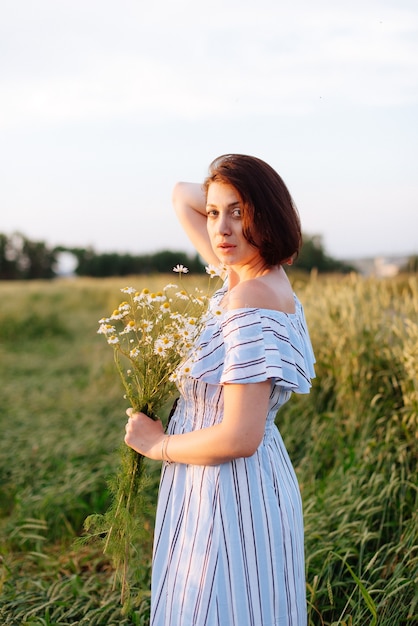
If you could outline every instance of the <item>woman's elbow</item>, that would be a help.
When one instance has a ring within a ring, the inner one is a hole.
[[[177,182],[174,186],[172,192],[172,203],[173,205],[175,210],[178,210],[179,206],[181,206],[181,201],[183,200],[184,192],[184,184],[181,182]]]
[[[233,447],[234,451],[233,454],[234,458],[247,458],[253,456],[256,452],[260,445],[262,441],[262,437],[252,434],[247,437],[241,437],[235,442]]]

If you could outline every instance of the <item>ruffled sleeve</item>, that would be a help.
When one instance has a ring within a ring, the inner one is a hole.
[[[265,309],[249,308],[225,311],[220,318],[211,321],[203,333],[199,348],[196,352],[190,372],[191,377],[213,384],[244,383],[260,382],[270,379],[277,385],[298,393],[308,393],[311,386],[311,379],[315,376],[314,367],[315,360],[301,304],[295,296],[296,312],[291,314]]]
[[[297,313],[293,315],[262,309],[240,309],[226,312],[222,324],[222,330],[225,349],[223,369],[220,383],[252,383],[272,379],[275,384],[297,393],[308,393],[311,386],[311,380],[314,376],[314,357],[302,310],[299,304]]]

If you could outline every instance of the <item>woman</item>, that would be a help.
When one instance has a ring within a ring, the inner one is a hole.
[[[212,299],[213,310],[187,364],[179,373],[180,398],[166,435],[161,424],[129,409],[125,443],[151,459],[164,460],[156,521],[152,583],[151,625],[161,626],[306,626],[306,610],[302,508],[297,480],[274,419],[278,410],[293,392],[308,393],[313,372],[314,359],[302,309],[282,266],[299,251],[301,237],[299,218],[287,188],[277,173],[268,165],[257,158],[241,155],[224,155],[213,162],[203,187],[192,183],[177,183],[173,195],[173,205],[184,228],[199,253],[210,264],[223,265],[228,273],[224,286]]]

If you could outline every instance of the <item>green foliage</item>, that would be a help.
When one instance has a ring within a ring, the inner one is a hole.
[[[152,483],[146,469],[146,459],[124,445],[120,454],[122,461],[115,474],[108,482],[112,498],[106,513],[89,515],[85,521],[84,526],[86,532],[79,544],[88,545],[95,542],[102,546],[104,554],[110,558],[114,570],[115,588],[120,588],[120,602],[125,612],[131,608],[132,600],[135,596],[135,590],[144,583],[148,585],[151,545],[150,534],[150,526],[146,521],[152,514],[152,509],[147,501],[146,494],[148,489],[155,493],[155,487]],[[144,567],[144,563],[148,563],[149,567]],[[138,563],[142,563],[142,567],[138,567]]]
[[[191,256],[182,251],[164,250],[149,254],[138,255],[114,252],[98,253],[92,248],[78,248],[59,245],[51,249],[43,242],[33,242],[17,232],[10,237],[0,233],[0,280],[37,279],[52,278],[56,275],[60,253],[65,252],[74,255],[77,263],[75,271],[76,276],[87,276],[101,278],[134,275],[147,275],[155,273],[169,273],[175,265],[182,264],[194,273],[204,273],[204,265],[198,255]],[[311,236],[304,234],[301,251],[295,263],[297,269],[309,272],[314,269],[321,273],[330,273],[335,272],[344,273],[355,271],[353,267],[328,255],[325,250],[321,236],[315,235]],[[412,256],[405,271],[416,271],[416,258]]]
[[[57,251],[48,247],[44,242],[37,242],[31,241],[19,233],[15,233],[10,237],[0,233],[0,280],[33,279],[48,279],[55,276],[55,269],[57,261]]]
[[[407,262],[403,268],[402,267],[402,272],[409,273],[418,273],[418,255],[413,255],[411,256],[410,256]]]
[[[42,315],[36,312],[29,311],[21,315],[12,314],[2,316],[0,328],[0,340],[15,345],[17,350],[24,345],[24,341],[42,340],[48,338],[71,337],[65,326],[56,314],[52,312]]]
[[[305,288],[303,299],[317,358],[317,377],[309,397],[294,397],[278,416],[278,421],[300,479],[305,510],[306,553],[311,624],[407,624],[416,619],[418,570],[417,478],[418,354],[418,284],[415,279],[407,282],[366,280],[351,276],[340,280],[312,280]]]
[[[117,471],[126,418],[122,384],[118,384],[108,347],[96,333],[98,318],[118,304],[118,288],[126,286],[120,279],[1,283],[0,338],[0,578],[0,623],[7,625],[147,625],[149,621],[149,588],[153,519],[160,464],[148,461],[145,468],[148,485],[141,503],[142,526],[137,539],[137,568],[132,584],[133,604],[123,613],[111,559],[103,553],[100,542],[76,546],[75,539],[84,536],[83,525],[88,515],[104,515],[110,505],[110,481]],[[418,283],[416,277],[382,281],[351,276],[336,279],[312,277],[294,285],[304,305],[317,357],[317,376],[310,396],[294,396],[278,415],[278,424],[299,475],[305,512],[307,582],[310,626],[405,626],[416,623],[418,610],[417,497],[418,335]],[[167,282],[167,277],[144,278],[148,287],[152,279],[156,291]]]
[[[303,237],[303,244],[299,254],[295,262],[295,267],[301,270],[310,271],[314,269],[321,273],[334,273],[332,272],[347,273],[355,270],[348,264],[333,258],[329,256],[326,252],[322,241],[322,237],[317,235],[309,236],[305,234]]]
[[[75,273],[79,276],[104,277],[138,275],[148,275],[154,273],[169,273],[176,264],[182,264],[195,273],[204,273],[204,266],[198,255],[191,256],[182,251],[164,250],[151,254],[135,255],[127,253],[110,252],[106,253],[97,253],[91,248],[73,248],[60,245],[51,248],[43,242],[31,241],[20,233],[15,233],[10,236],[0,233],[0,280],[26,280],[54,278],[58,270],[59,256],[63,251],[73,254],[77,262]]]
[[[198,273],[204,272],[204,266],[197,255],[192,257],[181,251],[164,250],[152,254],[138,255],[114,253],[97,253],[92,249],[74,249],[60,247],[61,250],[71,252],[77,258],[77,266],[75,271],[78,276],[107,277],[113,276],[144,275],[148,275],[151,273],[167,273],[171,272],[173,267],[179,263],[185,265],[191,272]]]

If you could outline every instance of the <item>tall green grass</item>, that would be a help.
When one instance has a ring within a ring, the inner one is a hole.
[[[340,281],[313,278],[303,291],[311,333],[317,359],[317,379],[309,397],[294,398],[278,420],[299,473],[305,508],[306,544],[310,624],[402,625],[415,623],[417,614],[418,551],[417,486],[418,346],[418,285],[416,279],[389,281],[367,280],[352,276]]]
[[[0,284],[0,568],[0,623],[10,625],[89,624],[93,625],[148,624],[150,562],[154,508],[159,476],[159,463],[148,462],[150,486],[145,504],[144,531],[140,553],[148,556],[139,562],[136,576],[137,602],[128,613],[121,613],[118,589],[113,586],[112,566],[94,544],[76,547],[74,540],[82,533],[84,519],[91,513],[103,513],[109,504],[108,481],[116,470],[125,421],[125,404],[108,347],[96,333],[98,319],[120,302],[119,287],[127,286],[126,280],[79,280]],[[418,359],[418,278],[379,281],[358,278],[312,278],[293,281],[304,304],[317,359],[317,376],[310,396],[294,396],[278,417],[278,423],[299,475],[305,510],[307,581],[310,625],[412,625],[417,619],[417,469]],[[130,281],[136,287],[165,285],[167,277],[143,277]]]

